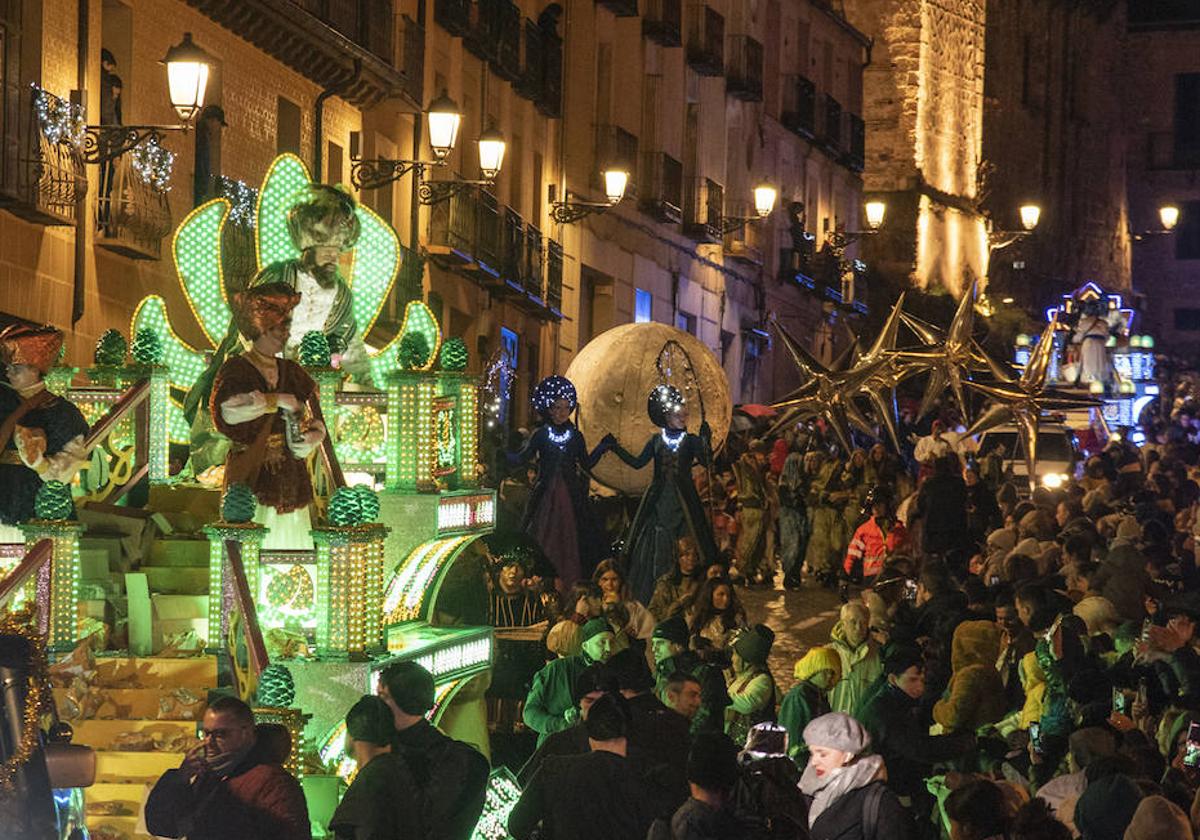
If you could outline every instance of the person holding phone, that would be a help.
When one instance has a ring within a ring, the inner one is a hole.
[[[311,840],[311,830],[304,793],[296,779],[270,758],[269,751],[261,747],[256,736],[253,712],[243,701],[227,695],[213,702],[202,717],[202,741],[187,753],[179,768],[167,771],[156,784],[145,803],[144,814],[147,830],[156,837],[186,837],[190,840],[275,840],[283,837]]]

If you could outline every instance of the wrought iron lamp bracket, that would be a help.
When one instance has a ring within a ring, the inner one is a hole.
[[[433,167],[445,166],[447,162],[444,158],[433,161],[377,158],[379,159],[352,159],[351,180],[354,187],[361,190],[383,187],[402,178],[413,171],[418,179],[423,179],[427,170]]]
[[[145,142],[151,142],[161,145],[163,140],[163,133],[170,131],[186,131],[188,126],[108,125],[86,126],[84,135],[83,150],[83,159],[88,164],[101,164],[108,163]]]
[[[494,185],[494,180],[479,179],[473,180],[456,179],[452,180],[421,180],[418,187],[418,197],[421,204],[428,206],[435,205],[448,200],[454,195],[469,187],[476,186],[490,187]]]

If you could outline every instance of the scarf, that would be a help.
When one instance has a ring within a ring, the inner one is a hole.
[[[877,755],[869,755],[858,759],[850,764],[834,770],[825,777],[818,777],[815,766],[811,761],[805,769],[799,784],[801,792],[812,799],[809,809],[809,826],[812,827],[820,814],[845,795],[854,790],[864,787],[877,779],[882,779],[886,777],[883,758]]]
[[[252,741],[242,748],[222,753],[207,759],[207,766],[209,771],[218,778],[228,777],[248,756],[256,743]]]

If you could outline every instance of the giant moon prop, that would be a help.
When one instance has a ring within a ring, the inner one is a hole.
[[[693,335],[660,323],[636,323],[617,326],[592,339],[575,357],[565,374],[576,386],[579,404],[578,425],[590,447],[594,447],[606,433],[612,433],[629,452],[639,454],[650,437],[659,431],[646,414],[647,399],[652,389],[665,381],[683,391],[689,407],[688,431],[697,433],[704,418],[711,428],[714,451],[723,444],[731,423],[732,405],[725,373],[712,352]],[[606,487],[631,495],[641,493],[652,481],[653,463],[640,470],[630,469],[612,453],[605,455],[591,473]],[[669,341],[675,341],[689,356],[693,372],[688,371],[678,350],[671,354],[672,366],[669,378],[660,373],[657,363]],[[700,407],[700,391],[703,395],[704,411],[702,419]]]

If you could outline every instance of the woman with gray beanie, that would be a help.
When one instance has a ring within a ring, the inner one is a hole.
[[[895,795],[886,787],[886,768],[880,756],[868,754],[871,741],[869,734],[858,721],[844,713],[835,712],[815,718],[804,728],[803,737],[810,753],[810,760],[801,778],[800,789],[809,804],[810,840],[909,840],[912,834],[911,820]]]

